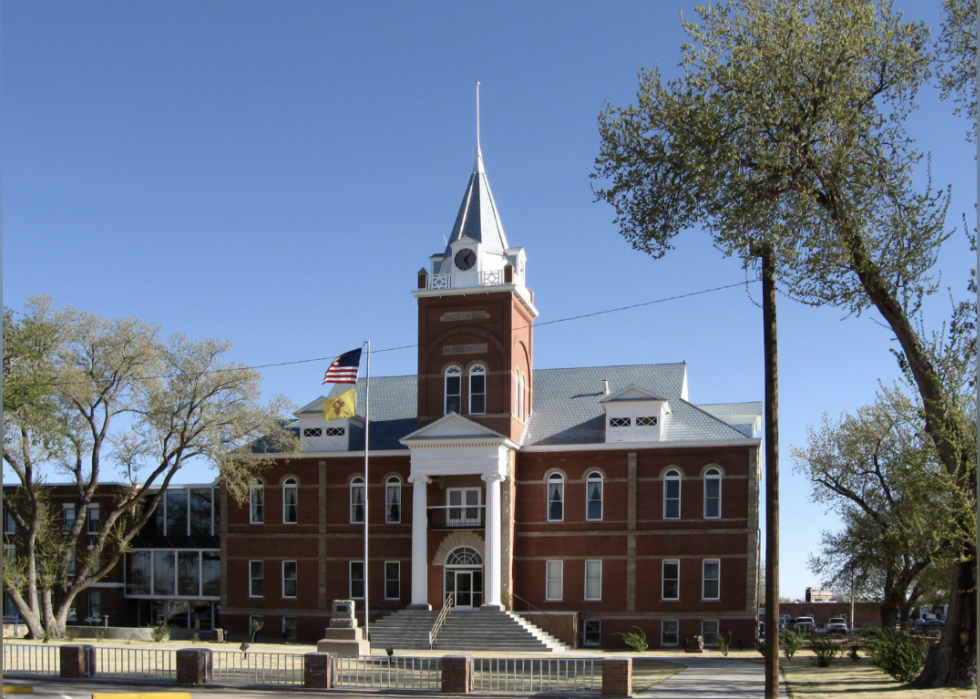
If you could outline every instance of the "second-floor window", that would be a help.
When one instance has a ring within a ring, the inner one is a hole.
[[[563,521],[563,516],[564,484],[564,479],[560,473],[553,473],[549,475],[547,482],[547,521]]]
[[[99,533],[100,529],[100,508],[98,504],[89,504],[87,512],[88,513],[87,520],[87,533],[94,535]]]
[[[264,565],[262,561],[249,561],[249,597],[262,597],[264,594]]]
[[[396,524],[401,522],[401,482],[399,478],[392,476],[387,479],[386,486],[386,515],[385,522],[391,524]]]
[[[664,519],[680,519],[681,474],[675,470],[670,470],[664,476],[664,494],[663,513]]]
[[[454,413],[459,414],[461,411],[461,385],[462,373],[459,367],[455,366],[450,366],[445,373],[445,403],[444,414]]]
[[[586,519],[590,521],[598,521],[603,519],[603,485],[602,474],[598,472],[590,472],[586,478]]]
[[[255,524],[260,524],[264,523],[264,484],[259,480],[255,480],[250,487],[250,523]]]
[[[721,518],[721,474],[718,469],[712,468],[706,471],[704,477],[704,518]]]
[[[283,522],[287,524],[294,524],[298,522],[298,485],[296,479],[292,478],[287,478],[283,484]]]
[[[63,507],[63,532],[68,533],[71,529],[75,520],[75,504],[65,504]]]
[[[282,566],[282,598],[297,598],[297,582],[298,578],[296,561],[283,561]]]
[[[703,583],[702,598],[705,600],[715,600],[719,599],[720,589],[720,560],[716,559],[703,560]]]
[[[365,486],[364,479],[360,477],[356,477],[350,481],[350,524],[363,524],[365,515]]]
[[[665,560],[663,563],[662,600],[679,600],[679,561],[675,560]]]

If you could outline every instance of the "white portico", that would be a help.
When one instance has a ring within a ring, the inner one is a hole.
[[[428,536],[433,510],[444,510],[434,515],[449,529],[477,528],[480,520],[479,511],[483,509],[482,602],[482,607],[501,608],[502,545],[501,484],[507,477],[510,454],[519,447],[509,438],[454,412],[399,440],[411,451],[411,471],[409,479],[413,486],[412,554],[412,592],[410,609],[431,609],[428,590],[429,549]],[[447,497],[454,496],[450,506],[430,507],[427,487],[437,477],[478,476],[485,485],[485,506],[479,503],[479,492],[470,500],[466,491],[447,492]]]

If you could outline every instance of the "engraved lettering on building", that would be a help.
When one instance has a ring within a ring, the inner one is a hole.
[[[488,312],[480,310],[481,311],[471,311],[449,312],[443,313],[440,317],[440,322],[459,321],[482,320],[490,319],[490,315]]]
[[[447,345],[443,347],[443,355],[474,354],[486,353],[488,349],[488,345],[484,342],[479,344],[455,345]]]

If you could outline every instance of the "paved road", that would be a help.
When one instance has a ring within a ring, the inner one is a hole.
[[[668,661],[687,665],[688,668],[637,696],[659,699],[678,697],[702,699],[762,699],[765,695],[765,684],[764,665],[760,664],[723,658],[701,657],[693,656],[671,656]],[[781,681],[779,693],[782,698],[786,696],[785,688]]]

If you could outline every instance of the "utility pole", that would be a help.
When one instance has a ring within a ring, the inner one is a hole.
[[[762,258],[762,267],[765,383],[765,455],[766,467],[765,490],[766,520],[766,606],[765,667],[765,699],[778,699],[779,685],[779,499],[778,472],[778,391],[777,368],[776,297],[774,253],[771,244],[764,243],[756,245],[753,252]]]

